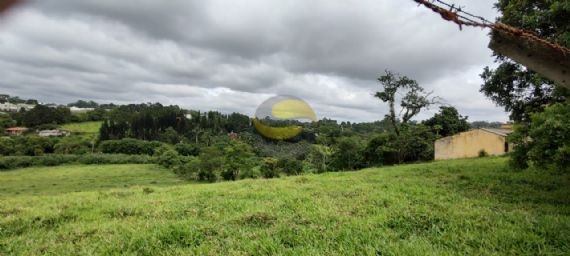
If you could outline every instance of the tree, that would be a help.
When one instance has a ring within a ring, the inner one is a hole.
[[[531,122],[530,126],[521,125],[516,128],[514,133],[510,136],[511,142],[515,143],[514,154],[515,157],[511,159],[511,164],[523,168],[527,167],[529,162],[541,168],[551,168],[560,171],[570,171],[570,103],[558,103],[546,108],[544,112],[531,115]]]
[[[510,119],[516,122],[529,122],[531,113],[540,112],[550,103],[563,102],[570,97],[569,90],[559,87],[555,87],[553,82],[497,53],[495,62],[501,63],[496,69],[486,67],[481,75],[484,81],[480,91],[497,104],[504,107],[506,111],[510,112]],[[500,0],[495,6],[502,14],[498,21],[536,33],[539,37],[547,39],[566,47],[570,47],[570,6],[566,0],[538,1],[518,1]]]
[[[437,97],[430,97],[431,92],[426,92],[416,81],[411,79],[406,76],[401,76],[388,70],[386,70],[384,75],[377,79],[382,85],[384,90],[375,94],[374,97],[378,98],[389,105],[389,114],[385,116],[390,120],[395,132],[399,137],[400,134],[400,125],[406,124],[423,109],[435,104]],[[403,90],[405,93],[400,101],[400,105],[401,109],[400,114],[396,114],[396,93],[402,93]]]
[[[93,101],[89,101],[79,100],[75,102],[67,104],[68,107],[88,108],[96,108],[100,105],[99,104]]]
[[[261,168],[261,172],[264,178],[278,178],[279,176],[278,159],[270,157],[266,157],[262,159]]]
[[[316,144],[318,145],[312,145],[309,152],[307,157],[306,160],[318,173],[326,172],[328,170],[330,162],[330,158],[332,154],[332,149],[329,147],[324,145],[320,145]]]
[[[7,128],[15,125],[16,123],[9,114],[4,113],[0,112],[0,134],[3,134],[4,132],[4,128]]]
[[[198,180],[205,181],[214,182],[218,180],[218,174],[222,171],[224,162],[223,150],[215,146],[211,146],[203,149],[199,156],[199,163]]]
[[[159,136],[159,141],[160,141],[171,144],[175,144],[181,142],[181,137],[174,128],[170,127],[167,127]]]
[[[361,153],[361,145],[352,138],[343,138],[339,140],[331,157],[332,161],[332,164],[336,170],[354,170],[361,167],[361,162],[362,158]]]
[[[502,124],[501,122],[495,122],[479,121],[475,121],[470,123],[470,127],[475,129],[480,128],[500,128]]]
[[[220,175],[226,180],[237,180],[240,176],[240,172],[253,167],[253,163],[252,159],[254,155],[252,147],[248,144],[244,142],[237,140],[230,140],[228,145],[223,148],[224,156],[224,169]]]
[[[53,108],[42,105],[37,105],[32,109],[22,113],[22,124],[26,126],[33,127],[38,126],[44,124],[62,124],[68,122],[71,118],[71,113],[68,108],[62,107]]]
[[[105,120],[101,126],[99,130],[99,140],[102,141],[109,140],[110,138],[110,134],[109,136],[110,131],[109,124],[108,120]]]
[[[398,150],[393,142],[397,140],[396,139],[393,133],[383,133],[369,141],[367,145],[364,149],[362,153],[363,161],[366,166],[374,166],[394,164],[399,162],[397,152],[398,154]]]
[[[469,130],[470,126],[466,119],[469,117],[464,117],[460,115],[455,107],[449,106],[440,106],[440,112],[435,114],[432,118],[423,121],[423,124],[430,127],[436,134],[444,137],[459,133],[465,131]]]
[[[436,138],[430,127],[420,124],[411,124],[402,127],[400,135],[393,133],[383,133],[368,142],[367,146],[362,150],[363,164],[367,166],[400,164],[401,163],[433,160],[434,152],[434,142]]]
[[[278,162],[278,166],[281,170],[282,171],[288,175],[298,175],[302,173],[303,171],[303,166],[302,161],[296,160],[298,159],[289,158],[285,158],[283,159],[279,159]]]

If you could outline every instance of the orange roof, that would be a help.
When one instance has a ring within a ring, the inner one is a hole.
[[[5,129],[7,131],[23,131],[28,130],[28,128],[22,127],[13,127]]]

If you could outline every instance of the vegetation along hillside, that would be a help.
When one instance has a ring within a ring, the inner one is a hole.
[[[509,169],[505,158],[482,158],[470,160],[458,160],[367,169],[356,172],[314,174],[278,179],[245,180],[212,184],[198,184],[180,180],[169,171],[155,165],[136,165],[68,166],[19,169],[0,173],[0,254],[5,255],[67,255],[90,254],[174,255],[393,255],[562,255],[570,251],[570,175],[533,170],[514,172]]]

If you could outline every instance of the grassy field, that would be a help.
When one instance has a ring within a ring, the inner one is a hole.
[[[63,129],[67,130],[74,133],[82,133],[89,134],[98,133],[102,123],[101,121],[90,121],[92,122],[71,123],[63,125],[62,128]]]
[[[269,180],[255,180],[210,184],[182,184],[166,170],[148,165],[77,166],[25,169],[0,173],[0,255],[76,255],[80,254],[187,255],[424,255],[569,255],[570,248],[570,175],[554,175],[534,171],[514,172],[507,170],[503,158],[448,161],[370,169],[354,172],[309,175]]]
[[[71,192],[92,191],[101,191],[110,189],[149,185],[156,186],[166,186],[184,183],[173,172],[166,170],[155,165],[142,165],[127,164],[123,165],[95,165],[48,167],[36,167],[4,172],[0,174],[0,198],[11,197],[17,195],[54,195],[63,194]]]

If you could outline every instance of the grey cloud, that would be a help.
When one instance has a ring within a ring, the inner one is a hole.
[[[469,28],[459,32],[457,26],[444,21],[427,9],[419,7],[411,1],[300,1],[267,1],[263,0],[235,1],[214,0],[210,1],[155,1],[147,0],[135,1],[87,0],[83,1],[37,0],[14,11],[0,25],[0,88],[10,93],[64,103],[80,98],[121,102],[161,101],[193,108],[251,112],[266,98],[278,94],[295,95],[314,105],[324,115],[350,120],[380,119],[387,109],[370,95],[380,87],[374,80],[387,68],[416,79],[429,90],[433,90],[453,104],[470,113],[479,113],[492,110],[499,114],[492,118],[502,119],[506,116],[478,92],[478,73],[482,67],[491,63],[491,52],[486,48],[487,40],[486,31]],[[492,18],[491,0],[475,2],[456,1],[471,11]],[[457,85],[466,85],[467,89],[459,90]],[[468,99],[476,93],[476,99]]]

